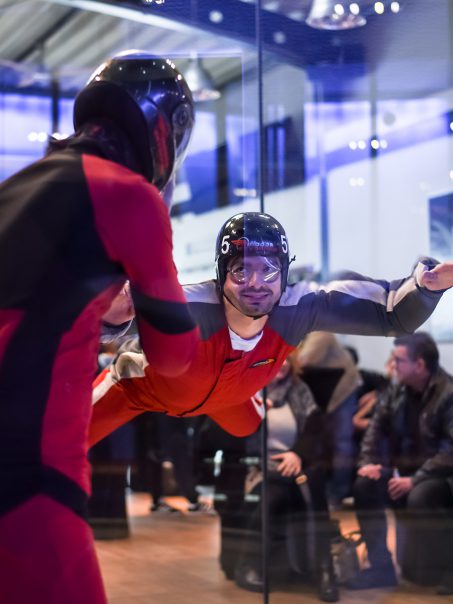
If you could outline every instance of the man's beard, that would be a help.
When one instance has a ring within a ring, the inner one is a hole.
[[[243,314],[250,317],[258,318],[270,313],[278,301],[273,291],[264,287],[257,289],[249,289],[242,291],[240,295],[236,297],[231,291],[224,291],[224,294],[228,301],[238,310]],[[262,298],[259,298],[259,294],[268,294]],[[258,295],[257,299],[253,300],[253,295]],[[252,297],[247,298],[248,294]]]

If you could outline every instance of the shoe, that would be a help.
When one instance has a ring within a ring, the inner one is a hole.
[[[234,576],[236,585],[241,588],[249,591],[256,592],[263,592],[264,587],[262,577],[260,572],[254,567],[250,565],[246,564],[239,564],[235,570]]]
[[[187,511],[192,513],[193,512],[197,512],[204,511],[204,507],[198,502],[194,503],[189,503],[187,507]]]
[[[210,515],[216,515],[216,513],[213,507],[213,506],[208,503],[204,502],[197,502],[195,503],[189,503],[187,507],[187,512],[191,514],[193,513],[197,513],[197,512]]]
[[[318,596],[321,601],[326,602],[335,602],[339,601],[339,591],[335,575],[332,564],[323,564],[321,568],[321,572],[318,583]]]
[[[178,510],[177,509],[170,506],[167,503],[163,502],[156,502],[158,503],[153,503],[150,507],[150,511],[153,512],[178,512]]]
[[[376,588],[393,587],[398,586],[398,580],[393,565],[380,568],[370,568],[362,570],[356,577],[348,582],[347,585],[348,589],[356,590]]]
[[[448,576],[444,576],[446,577],[443,577],[442,582],[437,586],[435,591],[437,595],[453,595],[453,577]]]

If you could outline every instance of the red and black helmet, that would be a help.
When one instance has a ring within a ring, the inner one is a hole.
[[[230,259],[239,256],[253,255],[258,256],[277,256],[281,263],[281,287],[283,293],[287,284],[288,270],[290,262],[288,244],[285,231],[280,223],[274,218],[268,214],[256,212],[246,212],[237,214],[227,220],[221,228],[217,238],[215,260],[218,286],[222,294],[226,276],[227,270]]]
[[[144,176],[160,190],[163,189],[183,160],[194,124],[194,112],[192,96],[187,83],[171,61],[139,51],[126,51],[103,63],[94,73],[86,85],[76,97],[74,107],[74,125],[76,130],[88,121],[97,118],[107,118],[111,120],[126,133],[137,153]]]

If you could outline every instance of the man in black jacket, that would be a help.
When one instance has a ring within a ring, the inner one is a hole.
[[[397,580],[390,553],[386,544],[387,528],[385,507],[394,507],[398,524],[406,527],[406,547],[410,540],[412,548],[421,543],[425,549],[430,541],[441,551],[453,537],[453,496],[449,481],[453,481],[453,380],[439,365],[439,353],[434,340],[425,332],[398,337],[394,342],[393,361],[397,384],[388,388],[381,398],[362,442],[357,480],[354,486],[354,497],[358,521],[367,546],[370,568],[362,571],[349,587],[357,589],[397,585]],[[453,569],[444,569],[445,573],[439,593],[453,593]],[[406,577],[416,581],[420,579],[416,572]]]

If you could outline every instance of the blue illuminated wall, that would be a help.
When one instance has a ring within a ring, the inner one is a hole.
[[[0,180],[4,179],[42,156],[47,142],[47,135],[51,129],[51,100],[47,97],[2,93],[0,97]]]
[[[371,104],[367,101],[347,102],[305,103],[297,115],[286,116],[264,126],[264,193],[293,188],[321,174],[321,161],[327,171],[358,162],[426,141],[453,134],[450,126],[451,118],[447,103],[441,99],[413,99],[402,101],[379,101],[374,109],[376,117],[373,124]],[[178,176],[179,191],[173,211],[174,216],[189,213],[200,214],[216,208],[236,204],[246,197],[254,197],[258,188],[258,139],[255,120],[233,115],[220,116],[212,110],[197,110],[197,118],[188,156]],[[43,155],[51,128],[51,101],[49,97],[26,94],[2,93],[0,97],[0,179],[2,180]],[[72,119],[73,99],[59,100],[59,132],[68,135],[73,131]],[[374,151],[369,145],[374,136],[385,141],[385,146]],[[223,136],[219,136],[219,119],[225,120],[222,127]]]

